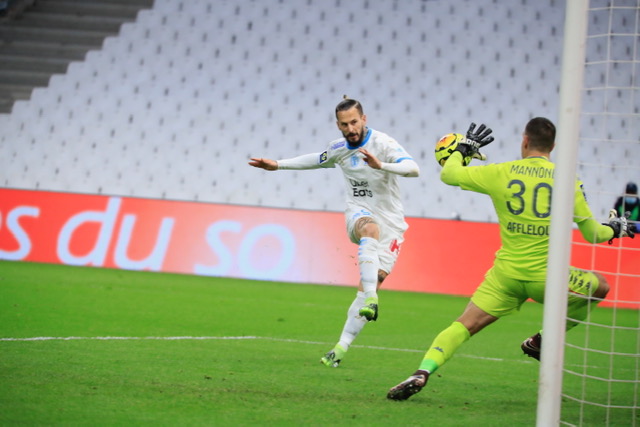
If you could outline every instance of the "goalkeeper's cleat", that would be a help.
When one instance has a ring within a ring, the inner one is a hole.
[[[538,333],[533,336],[529,338],[522,342],[521,348],[526,355],[540,361],[541,345],[542,338],[540,333]]]
[[[421,391],[421,390],[427,383],[429,376],[429,372],[422,370],[418,370],[407,379],[389,390],[387,398],[391,400],[406,400],[413,395]]]
[[[337,368],[339,365],[346,352],[338,343],[332,350],[328,352],[320,359],[320,363],[321,363],[328,367],[332,367]]]
[[[378,317],[378,302],[377,298],[372,297],[365,300],[365,305],[359,309],[359,315],[363,317],[368,321],[376,321]]]

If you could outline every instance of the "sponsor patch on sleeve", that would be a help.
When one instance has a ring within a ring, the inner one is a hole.
[[[319,157],[319,164],[321,164],[327,161],[328,159],[328,155],[327,151],[325,151],[321,153]]]

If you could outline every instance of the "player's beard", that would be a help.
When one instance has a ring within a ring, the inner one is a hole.
[[[357,133],[343,133],[343,135],[347,141],[349,145],[355,146],[360,144],[362,142],[364,133],[363,128]]]

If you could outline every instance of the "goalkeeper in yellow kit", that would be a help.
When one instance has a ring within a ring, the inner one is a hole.
[[[487,273],[460,317],[447,328],[438,334],[425,355],[417,371],[407,379],[389,390],[387,397],[393,400],[405,400],[425,386],[430,375],[451,358],[458,348],[472,336],[500,318],[516,311],[529,298],[543,304],[548,254],[551,198],[553,183],[554,165],[548,158],[555,145],[555,125],[546,118],[537,117],[526,124],[521,144],[522,160],[472,167],[465,167],[474,158],[483,158],[478,150],[492,141],[491,130],[482,125],[476,129],[472,122],[465,139],[459,143],[444,165],[440,176],[445,184],[459,186],[463,189],[489,195],[496,210],[500,226],[501,246],[497,252],[493,266]],[[607,296],[609,286],[602,274],[570,268],[568,314],[567,331],[586,318],[591,304],[596,304]],[[574,220],[584,238],[593,244],[621,237],[634,237],[633,228],[628,225],[625,217],[611,213],[608,224],[600,224],[594,218],[583,193],[581,182],[576,181],[574,196]],[[538,333],[523,342],[520,347],[526,354],[539,360],[542,336]]]

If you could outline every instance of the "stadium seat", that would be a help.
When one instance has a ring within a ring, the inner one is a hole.
[[[413,0],[375,4],[367,0],[248,2],[237,0],[157,0],[153,8],[139,12],[136,22],[123,24],[118,36],[105,39],[102,50],[89,52],[84,61],[71,63],[66,74],[53,75],[47,88],[34,90],[30,101],[17,102],[10,115],[0,115],[0,148],[16,154],[3,185],[128,196],[191,199],[208,202],[342,211],[344,200],[341,178],[338,171],[286,172],[266,175],[245,165],[250,155],[281,158],[321,150],[338,135],[332,110],[344,94],[362,100],[371,126],[395,137],[417,158],[422,170],[421,178],[402,180],[407,215],[448,218],[455,212],[464,220],[493,221],[491,201],[448,188],[439,182],[439,166],[433,162],[432,148],[438,138],[447,132],[464,132],[471,120],[492,125],[498,140],[487,150],[492,162],[516,158],[523,124],[535,114],[556,119],[557,109],[564,7],[561,3],[524,1],[513,4],[492,0],[436,2]],[[580,147],[586,161],[602,139],[611,138],[637,143],[638,119],[621,113],[638,110],[639,96],[593,89],[584,94],[585,111],[601,111],[604,105],[622,116],[609,122],[601,115],[583,120],[584,133],[592,139]],[[633,149],[625,145],[605,154],[622,167],[589,175],[589,185],[601,192],[606,173],[625,181]],[[585,83],[600,88],[607,70],[611,85],[624,85],[628,69],[623,64],[609,70],[595,63],[586,68]],[[622,55],[635,45],[625,32],[630,22],[615,21],[622,33],[611,41],[613,55]],[[607,48],[607,38],[594,38],[588,45],[587,57],[597,62]],[[291,195],[292,178],[309,197],[303,201]],[[122,160],[92,171],[100,156]],[[32,161],[45,164],[35,175],[23,171]],[[591,30],[608,33],[607,23],[597,20]],[[66,151],[50,164],[52,148]],[[221,184],[233,180],[234,186]]]

